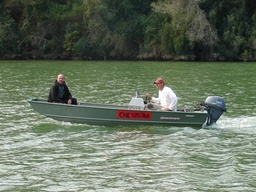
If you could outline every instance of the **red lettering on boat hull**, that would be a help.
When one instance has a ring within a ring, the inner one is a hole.
[[[122,110],[118,110],[117,113],[117,118],[120,119],[125,119],[146,120],[151,120],[152,118],[152,114],[151,112],[135,111]]]

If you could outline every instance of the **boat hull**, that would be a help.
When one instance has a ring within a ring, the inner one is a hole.
[[[90,103],[82,103],[79,105],[69,105],[57,103],[50,103],[43,99],[29,99],[28,101],[32,108],[37,112],[50,118],[60,121],[75,123],[92,125],[109,126],[124,126],[137,125],[150,126],[154,125],[181,126],[185,126],[202,127],[206,120],[207,116],[207,111],[195,111],[189,112],[181,111],[173,112],[145,110],[129,109],[129,107],[125,105],[94,104]]]

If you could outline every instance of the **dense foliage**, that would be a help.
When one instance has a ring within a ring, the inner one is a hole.
[[[256,0],[222,0],[216,1],[204,0],[108,0],[1,0],[0,5],[0,59],[122,59],[193,60],[255,60],[256,56],[256,12]]]

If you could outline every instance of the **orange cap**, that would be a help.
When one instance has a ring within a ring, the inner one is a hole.
[[[164,79],[162,78],[157,78],[154,82],[154,84],[163,83],[164,85]]]

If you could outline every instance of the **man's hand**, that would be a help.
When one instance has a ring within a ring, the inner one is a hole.
[[[152,97],[151,94],[147,93],[146,94],[146,95],[149,101],[150,99],[151,101]]]

